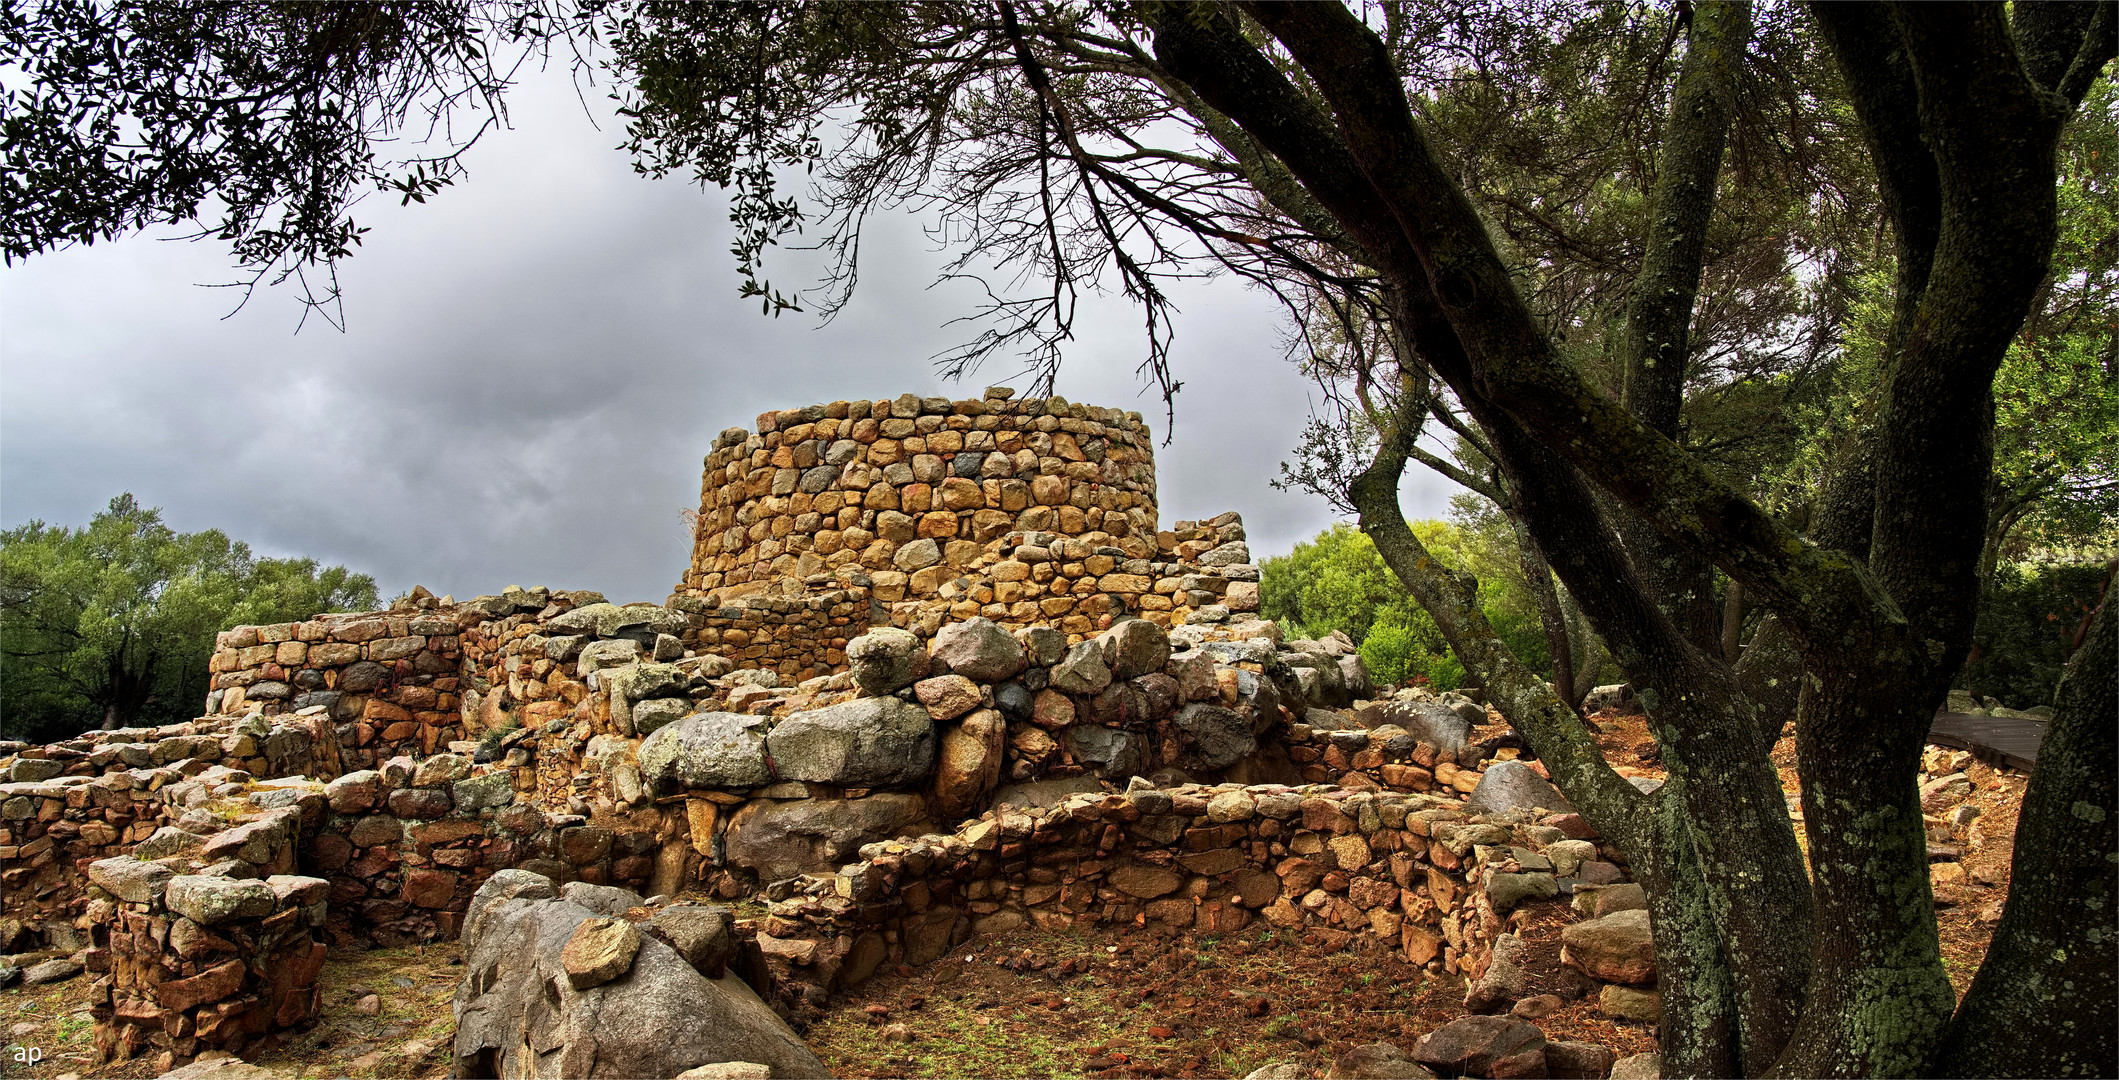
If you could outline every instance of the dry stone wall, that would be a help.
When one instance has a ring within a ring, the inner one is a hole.
[[[858,861],[774,900],[766,917],[738,926],[755,937],[756,959],[786,1006],[797,1011],[817,1006],[832,990],[861,983],[882,964],[925,964],[976,934],[998,933],[1033,924],[1052,930],[1127,923],[1163,933],[1233,933],[1260,922],[1328,949],[1364,945],[1395,950],[1408,962],[1480,980],[1517,904],[1623,880],[1616,850],[1598,845],[1579,815],[1520,809],[1490,815],[1470,811],[1461,797],[1277,785],[1183,785],[1166,789],[1136,779],[1125,792],[1029,792],[1028,806],[1008,803],[956,832],[864,844]],[[1496,997],[1481,1003],[1488,1010],[1514,1003]]]

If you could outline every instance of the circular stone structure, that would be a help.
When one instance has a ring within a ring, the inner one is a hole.
[[[725,430],[706,459],[692,561],[678,592],[712,602],[775,592],[791,596],[812,579],[853,563],[872,571],[915,571],[937,565],[969,566],[983,547],[1014,529],[1079,539],[1096,546],[1139,547],[1138,557],[1152,553],[1157,519],[1150,433],[1139,414],[1045,398],[1015,399],[998,387],[975,401],[904,394],[893,400],[836,402],[761,414],[756,432]]]

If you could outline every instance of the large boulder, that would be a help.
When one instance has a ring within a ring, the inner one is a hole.
[[[1292,669],[1306,704],[1311,707],[1326,708],[1344,708],[1351,704],[1352,696],[1347,686],[1337,657],[1322,652],[1288,651],[1280,654],[1279,659]]]
[[[1162,670],[1170,655],[1170,643],[1168,635],[1160,626],[1142,619],[1128,619],[1118,623],[1099,636],[1105,663],[1110,668],[1113,680],[1126,680]]]
[[[945,663],[951,672],[981,682],[997,682],[1013,676],[1023,667],[1025,651],[1016,639],[992,620],[980,616],[942,627],[933,638],[931,653],[933,659]]]
[[[1573,813],[1574,808],[1552,783],[1522,761],[1509,760],[1492,763],[1483,773],[1465,808],[1473,813],[1500,814],[1513,810],[1539,808],[1552,812]]]
[[[1630,683],[1620,683],[1594,687],[1583,701],[1583,711],[1588,714],[1610,711],[1621,715],[1640,715],[1644,711]]]
[[[643,780],[655,790],[758,787],[774,780],[766,759],[766,728],[770,718],[723,712],[704,712],[682,719],[656,730],[640,746],[637,759]]]
[[[1145,738],[1132,731],[1089,724],[1079,724],[1067,729],[1063,736],[1066,746],[1077,762],[1105,779],[1119,779],[1140,774],[1148,766],[1148,747]]]
[[[1455,1020],[1422,1037],[1413,1047],[1412,1058],[1444,1075],[1484,1077],[1542,1077],[1547,1073],[1543,1055],[1546,1040],[1537,1027],[1525,1021],[1506,1016],[1477,1015]]]
[[[849,642],[846,651],[853,680],[862,693],[868,695],[886,694],[913,682],[926,669],[926,653],[918,638],[908,631],[894,627],[876,627]]]
[[[727,861],[756,872],[763,880],[771,881],[806,873],[831,874],[852,859],[862,844],[893,837],[927,816],[925,801],[917,794],[883,793],[852,799],[751,800],[731,818],[724,838]]]
[[[1350,696],[1357,699],[1368,698],[1375,693],[1375,684],[1362,659],[1357,653],[1338,657],[1337,662],[1344,683]]]
[[[1102,645],[1095,641],[1084,641],[1073,646],[1062,661],[1052,668],[1049,682],[1054,689],[1068,694],[1093,695],[1111,683],[1113,675],[1105,662]]]
[[[672,1077],[698,1066],[724,1062],[764,1063],[777,1078],[830,1076],[828,1068],[744,982],[732,974],[710,980],[664,942],[644,935],[625,975],[577,990],[561,957],[582,924],[596,917],[589,909],[564,900],[520,898],[498,901],[464,934],[465,974],[453,1002],[457,1027],[453,1048],[456,1075],[539,1078]]]
[[[1326,1075],[1326,1080],[1433,1080],[1437,1075],[1394,1045],[1380,1042],[1353,1047],[1334,1058]],[[1287,1075],[1296,1077],[1307,1076],[1298,1070]]]
[[[1257,745],[1250,718],[1232,709],[1210,703],[1194,703],[1181,710],[1175,718],[1176,725],[1188,737],[1185,751],[1178,763],[1180,767],[1188,769],[1219,770],[1234,764],[1255,752]]]
[[[996,710],[980,709],[943,733],[940,744],[939,762],[934,777],[935,812],[945,820],[961,818],[983,809],[985,797],[999,782],[1005,751],[1006,723]]]
[[[780,778],[854,787],[908,786],[924,782],[933,771],[936,754],[934,723],[925,709],[892,697],[870,697],[790,716],[774,726],[766,739],[770,755]]]
[[[1615,912],[1597,919],[1571,924],[1562,929],[1562,962],[1602,981],[1650,987],[1656,982],[1657,970],[1649,912],[1636,909]]]
[[[1472,726],[1469,722],[1446,705],[1432,701],[1407,701],[1371,706],[1357,713],[1358,722],[1372,730],[1388,725],[1398,726],[1417,741],[1430,743],[1440,750],[1457,751],[1467,746]]]

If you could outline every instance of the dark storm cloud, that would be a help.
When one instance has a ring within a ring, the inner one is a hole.
[[[0,523],[83,523],[112,495],[129,489],[184,531],[216,526],[270,554],[304,554],[374,573],[388,595],[418,583],[463,597],[514,583],[601,589],[618,599],[660,599],[683,570],[689,543],[680,511],[697,503],[700,459],[723,427],[750,427],[761,410],[914,391],[969,396],[1014,370],[999,360],[963,384],[943,385],[930,359],[968,334],[944,323],[971,310],[977,296],[964,285],[931,286],[941,261],[913,220],[891,215],[875,222],[856,300],[826,327],[808,313],[768,319],[736,295],[721,200],[678,182],[646,182],[633,175],[611,124],[593,128],[562,74],[536,80],[515,99],[515,125],[473,151],[470,179],[425,206],[398,208],[374,199],[357,216],[374,231],[343,272],[348,333],[315,322],[295,335],[300,310],[286,290],[262,291],[231,318],[232,292],[194,286],[230,278],[221,248],[143,238],[46,255],[0,272]],[[1280,353],[1277,311],[1266,298],[1219,280],[1179,289],[1177,440],[1157,448],[1162,521],[1242,510],[1259,555],[1284,551],[1331,520],[1323,501],[1267,487],[1299,435],[1309,389]],[[1139,409],[1164,436],[1160,402],[1137,381],[1139,315],[1117,298],[1104,298],[1084,321],[1058,387],[1071,400]],[[1409,512],[1440,514],[1448,487],[1422,475],[1408,487]],[[776,285],[807,284],[801,255],[780,259]]]

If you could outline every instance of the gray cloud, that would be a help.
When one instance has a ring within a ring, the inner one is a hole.
[[[721,199],[676,181],[646,182],[632,173],[611,123],[592,126],[562,74],[533,80],[514,101],[515,125],[472,152],[470,179],[425,206],[364,205],[367,244],[342,270],[350,328],[344,335],[316,322],[294,334],[301,313],[288,290],[262,291],[231,318],[232,292],[194,286],[232,277],[221,248],[142,237],[46,255],[0,272],[0,522],[84,523],[111,495],[130,489],[184,531],[217,527],[269,554],[305,554],[375,574],[388,595],[418,583],[463,597],[514,583],[597,588],[621,599],[661,599],[683,570],[689,543],[680,511],[697,503],[700,461],[720,429],[750,426],[762,410],[912,391],[968,396],[1013,370],[998,360],[965,384],[943,385],[930,360],[968,332],[944,324],[974,307],[969,286],[932,283],[942,261],[912,218],[893,214],[874,223],[855,301],[828,326],[805,314],[769,319],[736,296]],[[1157,448],[1162,521],[1241,510],[1259,554],[1282,552],[1332,520],[1323,501],[1267,487],[1299,436],[1311,390],[1280,352],[1280,316],[1268,298],[1222,279],[1178,289],[1176,441]],[[1058,385],[1068,399],[1141,410],[1163,436],[1160,401],[1137,380],[1139,316],[1120,298],[1095,300]],[[1417,516],[1443,513],[1451,485],[1424,475],[1408,478],[1406,507]],[[791,252],[774,277],[782,288],[808,283],[815,264]]]

